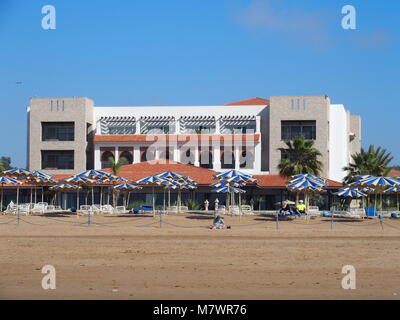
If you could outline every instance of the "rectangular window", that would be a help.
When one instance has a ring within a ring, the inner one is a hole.
[[[74,122],[42,122],[42,141],[74,141]]]
[[[42,161],[42,169],[48,169],[46,170],[53,169],[74,169],[74,151],[72,150],[43,150],[41,151]]]
[[[316,120],[312,120],[308,121],[281,121],[281,140],[290,140],[294,138],[294,137],[298,137],[302,136],[307,139],[314,140],[316,139]]]

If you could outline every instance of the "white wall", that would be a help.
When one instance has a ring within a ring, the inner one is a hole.
[[[346,110],[343,105],[339,104],[331,104],[329,110],[329,171],[328,178],[337,181],[341,182],[346,174],[343,170],[343,167],[348,165],[349,142],[348,129],[348,119]]]

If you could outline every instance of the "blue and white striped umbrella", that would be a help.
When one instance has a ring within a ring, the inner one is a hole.
[[[230,183],[224,182],[224,180],[220,182],[217,182],[210,184],[211,187],[215,187],[216,188],[232,186],[235,187],[242,187],[246,185],[245,183]]]
[[[33,176],[34,175],[33,179],[37,181],[37,180],[46,181],[51,180],[55,177],[52,175],[48,174],[38,171],[34,170],[36,171],[32,171]]]
[[[212,192],[221,193],[245,193],[246,191],[242,189],[231,186],[224,186],[226,187],[216,188],[218,189],[213,189]]]
[[[97,180],[106,180],[112,178],[112,175],[109,173],[98,170],[90,169],[92,170],[88,170],[75,175],[75,177],[82,177]]]
[[[400,185],[400,181],[396,179],[389,177],[377,177],[373,176],[375,177],[366,178],[351,184],[352,185],[362,186],[373,187],[387,186],[388,187],[399,185]]]
[[[312,181],[316,182],[317,184],[325,186],[326,185],[326,181],[322,178],[315,175],[309,174],[299,174],[291,177],[290,184],[301,181],[305,180]]]
[[[235,183],[251,183],[256,181],[256,179],[249,176],[232,176],[234,177],[226,178],[221,179],[221,181],[228,183],[232,182]]]
[[[394,186],[389,188],[383,191],[386,193],[400,193],[400,185],[396,185]]]
[[[81,189],[81,187],[77,185],[67,184],[59,184],[51,187],[49,189],[56,191],[60,191],[75,190]]]
[[[148,184],[159,185],[167,182],[171,180],[161,177],[160,177],[156,175],[151,175],[153,176],[148,176],[144,178],[134,181],[134,183],[143,184]]]
[[[0,184],[22,184],[22,182],[12,178],[1,176],[0,177]]]
[[[324,185],[317,181],[313,180],[306,179],[302,179],[295,182],[291,182],[291,180],[287,186],[288,189],[295,190],[303,190],[306,188],[317,188],[321,189],[326,185]]]
[[[225,172],[214,175],[214,178],[217,179],[226,179],[234,177],[245,177],[256,180],[255,178],[251,178],[253,177],[249,174],[242,172],[238,170],[233,169]]]
[[[292,187],[292,188],[288,186],[288,190],[294,192],[302,192],[300,191],[309,192],[323,192],[325,191],[321,188],[323,187],[311,186],[303,186],[295,187],[297,186]]]
[[[28,178],[34,177],[34,174],[30,171],[25,169],[21,169],[15,168],[17,169],[12,169],[4,171],[2,173],[3,176],[15,177]]]
[[[189,177],[187,176],[170,171],[167,171],[162,173],[156,175],[156,176],[167,179],[181,180],[185,180]]]
[[[358,188],[350,187],[345,187],[347,188],[342,188],[337,192],[332,194],[337,195],[343,197],[349,197],[354,198],[367,197],[367,194],[363,192]]]
[[[122,183],[124,184],[121,184],[114,186],[114,189],[125,190],[142,189],[142,187],[137,185],[126,183]]]
[[[96,184],[96,181],[82,176],[74,176],[69,178],[59,181],[61,182],[65,182],[80,185],[91,185]]]

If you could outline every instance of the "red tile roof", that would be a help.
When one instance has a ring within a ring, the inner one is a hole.
[[[157,161],[153,160],[155,161],[150,161],[133,164],[126,165],[122,166],[120,170],[119,175],[125,178],[133,180],[137,180],[148,176],[158,174],[167,171],[172,171],[181,174],[186,175],[193,179],[197,181],[197,183],[203,185],[207,185],[216,181],[212,179],[212,175],[217,174],[217,172],[206,168],[198,167],[192,165],[180,163],[172,161],[164,160]],[[105,169],[102,171],[110,172],[110,169]]]
[[[389,177],[400,177],[400,170],[395,169],[391,169],[388,174]]]
[[[260,141],[260,134],[176,134],[159,134],[161,135],[153,134],[136,134],[134,135],[94,135],[94,142],[151,142],[160,141],[185,142],[198,140],[199,141],[209,140],[210,141],[250,141],[252,140],[256,142]]]
[[[263,175],[254,175],[254,177],[258,179],[257,185],[261,187],[265,187],[280,188],[285,187],[288,180],[288,178],[285,178],[277,174],[265,174]],[[341,187],[344,185],[341,183],[333,180],[327,179],[328,188],[329,187]]]
[[[226,104],[225,104],[226,106],[243,105],[268,105],[269,107],[270,102],[269,100],[257,97],[253,98],[237,101]]]

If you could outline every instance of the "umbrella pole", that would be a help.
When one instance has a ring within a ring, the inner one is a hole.
[[[4,185],[2,183],[1,194],[1,204],[0,211],[3,211],[3,189]]]
[[[239,221],[240,219],[242,214],[241,203],[241,196],[240,191],[238,196],[239,198],[238,202],[239,200]]]
[[[29,212],[30,210],[32,205],[33,197],[33,188],[30,188],[30,201]]]
[[[154,188],[154,184],[152,187],[152,196],[153,212],[153,217],[155,217],[155,199]]]
[[[102,185],[100,188],[100,206],[102,206],[102,195],[103,197],[102,189]]]
[[[166,210],[166,197],[165,196],[166,192],[164,191],[166,191],[164,187],[163,198],[163,209],[164,213]]]
[[[399,194],[397,191],[397,207],[398,211],[400,211],[399,204]]]
[[[42,191],[41,194],[42,202],[44,202],[44,188],[42,185],[41,190]]]
[[[35,186],[35,205],[37,202],[37,190]]]
[[[92,207],[94,204],[94,188],[92,185]]]
[[[16,210],[17,216],[17,223],[19,224],[20,217],[19,216],[19,187],[17,187],[17,196],[16,200],[17,204]]]
[[[168,189],[168,207],[170,208],[171,207],[170,198],[170,189]]]
[[[77,190],[77,200],[76,209],[77,217],[79,217],[78,213],[79,207],[79,187]]]

